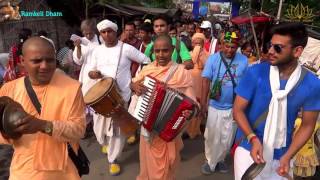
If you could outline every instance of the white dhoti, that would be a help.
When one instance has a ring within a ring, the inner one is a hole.
[[[87,106],[85,112],[86,110],[86,124],[88,125],[93,119],[93,115],[94,113],[89,106]]]
[[[250,155],[250,151],[247,150],[242,147],[237,147],[234,158],[234,170],[235,180],[241,180],[241,178],[245,172],[250,166],[254,162]],[[256,180],[286,180],[287,178],[279,176],[276,171],[279,166],[279,161],[277,160],[273,160],[272,163],[272,173],[269,172],[265,173],[264,170],[255,178],[253,179]],[[289,174],[292,178],[293,177],[293,173],[291,167],[290,169]]]
[[[121,132],[120,127],[116,126],[112,121],[112,118],[108,118],[103,116],[99,114],[94,113],[93,115],[94,125],[93,129],[97,139],[98,143],[102,145],[108,145],[108,159],[109,163],[111,163],[115,161],[121,154],[125,144],[126,136]]]
[[[209,106],[208,111],[208,116],[204,135],[205,141],[205,154],[206,158],[211,170],[214,171],[216,166],[219,161],[224,161],[227,153],[230,149],[234,139],[237,126],[235,121],[233,120],[232,109],[228,110],[219,110]]]

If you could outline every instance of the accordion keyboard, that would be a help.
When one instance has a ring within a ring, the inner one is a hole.
[[[154,89],[156,84],[156,80],[152,79],[147,76],[146,75],[143,85],[146,86],[148,90],[147,93],[144,94],[139,97],[138,100],[133,116],[138,120],[142,122],[143,121],[148,108],[148,106],[150,102],[152,93]]]

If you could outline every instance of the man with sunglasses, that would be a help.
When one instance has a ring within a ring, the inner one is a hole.
[[[320,82],[318,78],[298,64],[298,59],[307,43],[308,37],[306,29],[304,25],[299,23],[283,23],[272,28],[272,34],[271,45],[268,53],[270,60],[253,66],[249,68],[238,86],[236,90],[237,94],[233,110],[235,119],[241,129],[237,134],[239,145],[235,151],[234,163],[235,179],[240,180],[247,168],[254,162],[258,164],[266,163],[261,173],[255,178],[273,180],[291,178],[292,174],[290,162],[292,158],[296,153],[306,142],[310,137],[314,129],[320,107]],[[293,131],[294,123],[298,113],[301,108],[303,109],[302,124],[293,138]]]
[[[239,39],[235,32],[225,32],[223,47],[222,51],[214,54],[209,57],[205,65],[202,75],[203,79],[201,103],[201,108],[203,117],[208,111],[207,121],[204,135],[205,139],[205,154],[207,162],[203,164],[201,170],[203,174],[208,175],[216,171],[224,173],[228,172],[228,168],[224,162],[226,155],[230,148],[234,138],[236,130],[236,125],[233,119],[232,113],[232,109],[235,91],[235,88],[248,66],[248,61],[246,56],[236,52],[238,47],[238,41]],[[210,94],[210,100],[208,100],[208,94]],[[210,83],[213,86],[210,88]]]

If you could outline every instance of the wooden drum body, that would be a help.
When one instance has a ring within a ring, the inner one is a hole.
[[[124,107],[124,102],[117,88],[115,81],[111,78],[104,78],[98,82],[91,88],[88,91],[84,97],[84,100],[86,104],[87,105],[94,109],[95,111],[96,112],[109,118],[114,111],[114,109],[119,107],[120,106]]]
[[[128,112],[125,107],[125,103],[120,94],[118,88],[114,79],[112,78],[109,77],[102,79],[98,82],[91,88],[88,91],[84,97],[84,102],[89,106],[97,113],[102,115],[106,117],[112,117],[114,123],[121,128],[124,133],[129,136],[134,134],[138,127],[138,124],[135,118],[131,116]]]

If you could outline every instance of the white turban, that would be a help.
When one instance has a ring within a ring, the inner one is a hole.
[[[99,32],[102,30],[107,29],[105,28],[110,28],[116,32],[117,32],[118,28],[117,24],[116,24],[109,20],[106,19],[102,21],[97,24],[97,28]]]

